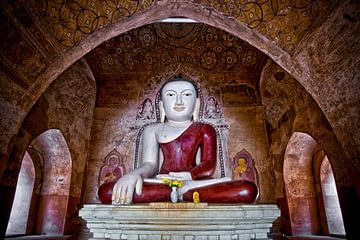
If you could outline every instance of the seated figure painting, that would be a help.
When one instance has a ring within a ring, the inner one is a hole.
[[[154,119],[154,108],[152,102],[150,98],[146,98],[142,103],[142,104],[138,106],[138,112],[136,118],[136,119],[140,119],[145,120]]]
[[[248,152],[244,149],[243,149],[239,152],[238,152],[234,158],[234,162],[235,164],[233,172],[233,179],[240,180],[245,180],[257,183],[257,173],[256,169],[254,165],[254,160],[249,152]]]
[[[106,183],[99,187],[98,194],[103,203],[124,204],[151,202],[165,202],[170,201],[171,188],[162,182],[163,178],[180,180],[185,183],[177,190],[181,201],[193,201],[193,193],[197,192],[201,202],[220,203],[252,203],[256,199],[258,192],[257,186],[251,181],[233,181],[227,176],[217,176],[219,166],[218,155],[218,136],[216,128],[210,124],[199,120],[200,105],[199,92],[197,85],[191,81],[180,77],[175,77],[164,83],[159,92],[160,99],[159,104],[160,120],[145,127],[141,135],[141,142],[140,157],[138,166],[115,182]]]
[[[211,96],[207,99],[205,108],[204,117],[207,118],[217,119],[221,118],[222,114],[221,110],[220,109],[219,104],[216,100],[215,97]]]
[[[124,175],[125,171],[122,161],[122,155],[115,149],[113,149],[105,158],[105,162],[100,169],[100,171],[98,181],[98,186],[100,186],[106,183],[115,181],[122,177]]]

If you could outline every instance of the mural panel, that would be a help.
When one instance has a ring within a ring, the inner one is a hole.
[[[280,0],[246,1],[229,0],[225,1],[203,0],[193,0],[182,4],[195,6],[201,11],[211,12],[216,11],[223,15],[233,18],[253,29],[263,34],[271,40],[275,40],[285,49],[290,51],[297,45],[308,30],[311,29],[316,21],[322,13],[326,13],[334,5],[335,1],[310,0],[304,1]],[[133,1],[129,0],[123,1],[83,1],[79,0],[75,1],[43,1],[35,1],[35,6],[38,10],[45,18],[51,34],[65,47],[71,47],[75,45],[86,36],[106,26],[130,17],[136,14],[144,11],[151,7],[156,6],[156,0],[151,0]],[[205,38],[204,45],[209,38]],[[147,39],[143,39],[145,43]]]

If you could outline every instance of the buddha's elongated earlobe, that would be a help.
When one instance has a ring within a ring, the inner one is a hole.
[[[163,103],[160,99],[159,104],[160,119],[161,124],[162,123],[165,121],[165,115],[166,117],[165,112],[163,105]]]
[[[197,98],[195,104],[193,115],[193,121],[199,121],[200,115],[200,100],[201,99]]]

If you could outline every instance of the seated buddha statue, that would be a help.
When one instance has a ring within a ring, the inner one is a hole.
[[[193,201],[193,193],[197,191],[201,202],[222,203],[250,203],[254,201],[258,192],[256,185],[249,181],[232,181],[229,177],[214,178],[214,174],[217,163],[217,136],[216,131],[212,125],[197,121],[200,102],[196,85],[189,81],[182,78],[176,78],[165,83],[160,90],[160,100],[159,105],[161,118],[160,122],[146,126],[141,136],[141,160],[139,166],[113,183],[107,183],[99,187],[98,195],[103,203],[123,204],[153,202],[163,202],[170,201],[171,188],[161,182],[162,178],[176,179],[184,181],[184,185],[177,190],[182,201]],[[200,159],[196,160],[198,149],[200,153]],[[160,150],[163,156],[160,162]]]

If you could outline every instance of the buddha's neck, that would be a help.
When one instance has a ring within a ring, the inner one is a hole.
[[[193,121],[191,120],[179,121],[175,121],[169,120],[164,123],[167,125],[173,127],[186,127],[192,124]]]

